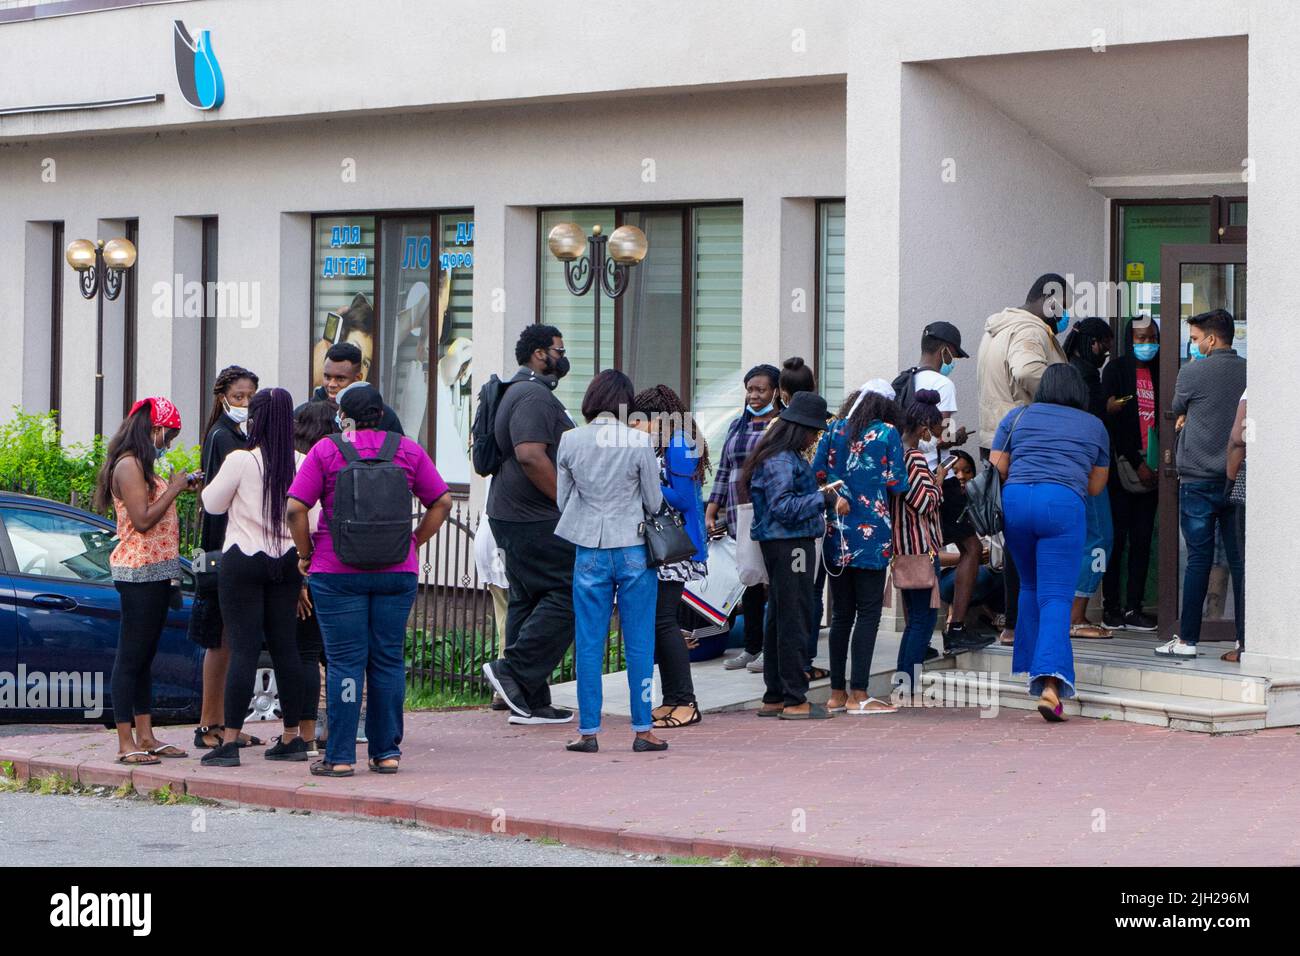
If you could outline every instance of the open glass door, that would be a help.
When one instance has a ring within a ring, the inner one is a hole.
[[[1162,246],[1160,293],[1163,302],[1160,359],[1161,384],[1159,434],[1160,463],[1159,484],[1159,625],[1162,638],[1169,638],[1178,632],[1186,550],[1179,527],[1178,484],[1175,456],[1175,417],[1171,410],[1177,373],[1189,360],[1190,339],[1187,318],[1220,307],[1231,313],[1235,321],[1234,349],[1243,357],[1247,356],[1246,269],[1246,245],[1226,244]],[[1203,615],[1202,641],[1235,641],[1233,597],[1222,543],[1218,545]]]

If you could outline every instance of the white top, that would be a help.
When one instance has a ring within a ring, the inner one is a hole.
[[[937,391],[941,397],[938,406],[940,413],[955,413],[958,408],[956,400],[956,389],[950,378],[930,369],[923,369],[915,373],[913,381],[914,392],[926,389]],[[925,455],[928,466],[932,472],[937,470],[939,462],[937,439],[918,443],[918,448]]]
[[[237,545],[245,556],[260,552],[275,557],[283,555],[293,544],[286,524],[272,535],[263,522],[263,463],[261,450],[240,450],[230,452],[214,480],[204,488],[201,496],[204,509],[211,514],[227,514],[227,526],[222,551],[226,551]],[[315,528],[320,510],[318,504],[309,514],[310,527]],[[295,450],[295,472],[306,456]]]

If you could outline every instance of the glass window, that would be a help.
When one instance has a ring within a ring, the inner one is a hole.
[[[18,573],[46,577],[96,582],[112,580],[108,560],[116,542],[113,532],[74,518],[43,511],[15,508],[2,508],[0,514],[15,556]]]
[[[380,290],[377,303],[380,313],[378,343],[381,359],[370,377],[401,420],[406,433],[427,448],[429,387],[428,381],[431,293],[434,253],[431,241],[431,216],[382,218],[380,228],[382,260],[379,264]]]
[[[737,205],[696,208],[693,212],[693,275],[692,396],[689,400],[697,422],[715,455],[720,454],[721,443],[728,425],[743,404],[741,377],[744,371],[740,364],[742,273],[742,207]]]
[[[313,257],[312,388],[322,385],[324,357],[330,345],[344,341],[354,342],[361,349],[363,357],[362,379],[370,381],[375,348],[376,327],[374,316],[376,261],[375,256],[376,219],[372,216],[345,216],[341,217],[319,217],[315,220]]]
[[[473,320],[473,269],[474,223],[472,210],[441,215],[441,252],[439,258],[436,394],[436,447],[430,450],[444,480],[454,484],[469,483],[471,476],[469,459],[470,431],[473,409],[473,394],[471,389]]]
[[[593,225],[600,224],[605,235],[610,235],[615,227],[615,211],[611,208],[571,210],[549,210],[541,213],[541,322],[558,328],[563,335],[570,368],[568,375],[560,381],[555,393],[575,420],[580,421],[581,400],[595,372],[614,365],[613,336],[615,320],[614,301],[594,287],[584,296],[575,296],[567,290],[564,275],[565,264],[551,256],[546,240],[551,228],[562,222],[575,222],[589,235]],[[598,357],[593,297],[601,294],[601,322]],[[519,329],[512,333],[517,338]]]
[[[629,270],[629,284],[619,302],[621,324],[619,366],[633,381],[638,390],[665,383],[682,396],[689,394],[683,379],[684,324],[683,309],[683,227],[685,212],[679,209],[627,212],[621,222],[640,228],[646,234],[649,251],[644,262]]]
[[[816,369],[821,391],[833,411],[843,401],[845,385],[844,354],[845,319],[844,310],[845,265],[845,202],[821,202],[819,210],[818,300],[817,305],[819,350]]]

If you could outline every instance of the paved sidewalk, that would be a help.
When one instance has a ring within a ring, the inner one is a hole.
[[[1049,726],[1035,713],[1005,711],[991,719],[971,710],[911,709],[893,715],[800,722],[765,720],[744,712],[711,715],[695,727],[670,732],[671,750],[661,754],[632,754],[627,721],[610,717],[599,755],[569,754],[561,748],[575,728],[508,726],[503,715],[484,710],[408,714],[402,773],[388,777],[359,770],[354,779],[311,778],[305,764],[270,764],[254,748],[240,769],[201,768],[196,757],[133,770],[115,764],[113,735],[102,731],[0,738],[0,760],[13,760],[20,777],[57,771],[87,784],[117,785],[129,775],[138,791],[165,786],[232,803],[402,818],[441,827],[548,837],[579,847],[672,855],[741,855],[827,863],[924,864],[1300,865],[1300,739],[1292,729],[1215,737],[1118,722],[1079,719]],[[163,728],[161,738],[186,743],[188,729]]]

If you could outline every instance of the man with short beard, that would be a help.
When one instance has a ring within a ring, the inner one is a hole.
[[[494,420],[495,440],[505,459],[490,484],[486,509],[493,535],[503,552],[510,589],[503,657],[483,666],[484,674],[512,712],[509,723],[531,725],[569,722],[573,712],[552,706],[547,680],[575,638],[572,587],[575,546],[554,533],[561,514],[556,503],[556,456],[561,435],[575,425],[554,392],[559,380],[570,370],[561,333],[555,327],[537,324],[524,328],[514,349],[520,366],[499,401]]]

